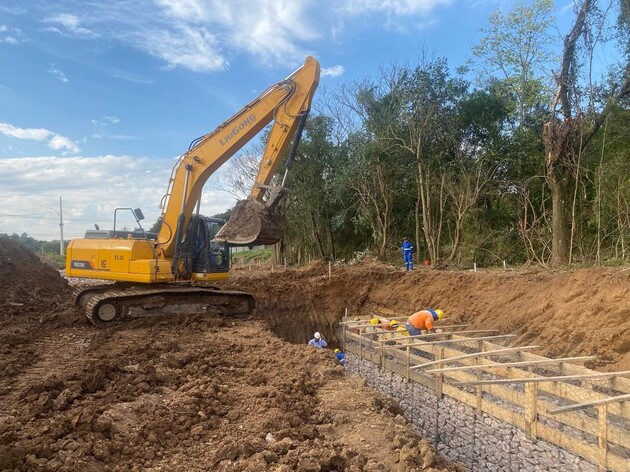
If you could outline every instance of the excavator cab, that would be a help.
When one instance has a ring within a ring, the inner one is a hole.
[[[230,267],[230,256],[228,242],[213,240],[218,232],[224,224],[223,220],[215,218],[210,218],[198,215],[194,215],[191,219],[189,229],[180,246],[180,258],[178,270],[180,277],[200,281],[222,278],[219,274],[226,274]]]

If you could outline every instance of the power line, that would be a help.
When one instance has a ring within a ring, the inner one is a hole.
[[[0,214],[1,217],[6,217],[23,218],[42,219],[46,219],[57,220],[57,218],[44,216],[34,215],[26,215],[6,214]]]
[[[53,220],[58,221],[58,217],[54,217],[31,215],[26,215],[4,214],[0,214],[0,217],[7,217],[27,219],[34,219]],[[82,219],[68,218],[64,217],[64,222],[83,222],[92,223],[96,222],[98,223],[106,220],[95,218],[86,219]],[[130,217],[129,221],[133,221]]]

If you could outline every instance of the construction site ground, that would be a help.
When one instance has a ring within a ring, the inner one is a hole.
[[[67,471],[133,470],[242,471],[379,471],[400,470],[455,471],[461,468],[438,459],[428,443],[415,435],[396,404],[372,390],[358,377],[349,376],[337,365],[331,349],[316,350],[305,345],[315,330],[323,332],[331,347],[337,347],[336,328],[347,308],[350,315],[367,314],[377,305],[405,314],[427,306],[444,308],[449,322],[464,322],[520,335],[516,343],[544,345],[543,353],[550,356],[594,354],[599,357],[588,366],[601,370],[630,369],[630,272],[622,268],[586,269],[569,272],[534,270],[463,272],[420,270],[410,274],[375,262],[333,269],[331,278],[326,263],[297,269],[238,269],[224,287],[250,291],[256,296],[258,309],[251,319],[192,316],[138,320],[97,328],[89,325],[73,305],[72,286],[55,270],[9,239],[0,237],[0,470]]]

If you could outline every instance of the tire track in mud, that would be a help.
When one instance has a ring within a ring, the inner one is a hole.
[[[74,328],[63,334],[48,336],[34,342],[31,347],[35,350],[37,356],[31,364],[22,369],[18,375],[10,378],[3,378],[0,382],[0,396],[3,400],[0,404],[0,416],[11,414],[12,407],[19,399],[21,395],[31,387],[39,383],[45,378],[53,376],[65,377],[70,372],[77,371],[86,363],[85,352],[94,334],[87,328]]]

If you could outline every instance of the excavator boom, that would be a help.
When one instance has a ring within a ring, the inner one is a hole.
[[[167,196],[168,200],[162,214],[163,225],[157,240],[160,249],[165,257],[173,256],[177,242],[180,238],[176,237],[176,227],[186,228],[188,220],[193,213],[201,194],[204,184],[213,173],[266,126],[273,121],[272,126],[252,192],[248,200],[263,203],[269,185],[291,140],[300,126],[300,121],[308,114],[315,91],[319,82],[320,67],[317,61],[309,56],[305,61],[304,65],[284,80],[267,89],[264,93],[212,132],[198,139],[176,164]],[[234,233],[234,238],[217,235],[217,239],[223,239],[234,244],[244,236],[251,240],[246,244],[257,244],[258,234],[251,238],[251,227],[259,228],[263,232],[260,243],[279,238],[271,214],[259,205],[254,205],[247,214],[253,218],[260,214],[262,221],[250,225],[241,223],[242,230],[249,231],[245,236]],[[271,238],[265,235],[264,225],[267,221],[275,237]]]

